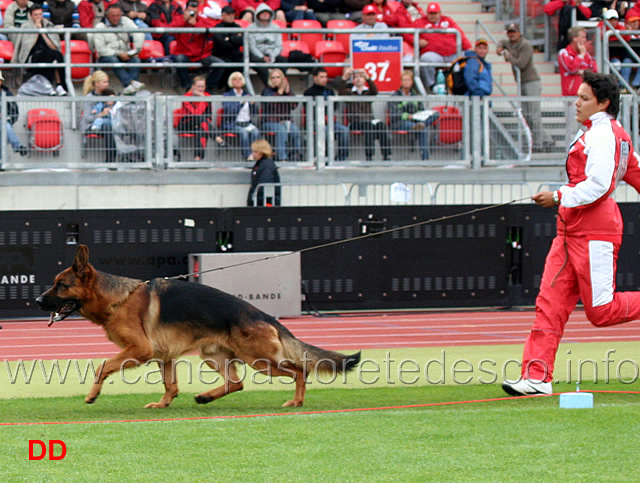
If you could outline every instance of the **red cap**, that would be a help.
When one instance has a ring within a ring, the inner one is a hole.
[[[364,7],[362,11],[363,15],[372,14],[376,14],[378,13],[377,9],[374,4],[369,4]]]
[[[439,4],[434,2],[428,4],[427,11],[429,13],[436,13],[441,12],[441,9]]]

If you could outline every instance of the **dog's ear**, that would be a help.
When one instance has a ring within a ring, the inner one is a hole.
[[[85,274],[87,269],[89,265],[89,251],[87,246],[82,244],[78,246],[72,267],[77,277],[81,277]]]

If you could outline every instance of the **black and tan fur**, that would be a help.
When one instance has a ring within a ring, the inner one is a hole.
[[[295,379],[295,396],[283,406],[302,406],[306,388],[306,376],[315,369],[342,372],[350,370],[359,362],[360,353],[348,356],[314,347],[301,341],[276,320],[245,301],[208,286],[175,280],[155,279],[147,282],[100,272],[89,263],[89,252],[87,246],[79,245],[72,265],[56,276],[53,286],[38,298],[37,302],[43,310],[52,312],[51,322],[63,319],[76,311],[90,321],[103,327],[108,338],[122,348],[121,352],[104,362],[98,371],[96,381],[85,399],[88,404],[96,401],[106,377],[120,370],[124,362],[131,360],[141,364],[153,359],[162,360],[163,378],[165,393],[159,402],[147,403],[146,408],[167,407],[178,394],[173,360],[186,353],[197,350],[208,365],[222,374],[225,384],[195,396],[196,402],[207,403],[244,388],[236,373],[235,364],[224,363],[238,358],[257,369],[268,372],[273,376],[287,376]]]

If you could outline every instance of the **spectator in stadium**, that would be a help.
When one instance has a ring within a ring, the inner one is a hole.
[[[51,0],[48,4],[48,9],[50,16],[49,20],[55,25],[69,28],[76,27],[80,27],[79,16],[78,10],[76,4],[70,0]]]
[[[279,186],[275,187],[275,195],[273,200],[267,199],[265,204],[264,192],[262,190],[257,193],[256,198],[256,204],[254,205],[253,196],[258,185],[266,183],[280,183],[280,179],[277,167],[273,159],[273,153],[271,145],[264,139],[255,140],[251,145],[252,155],[256,162],[252,169],[251,178],[251,186],[248,193],[247,204],[249,206],[279,206],[281,202],[281,190]]]
[[[99,23],[96,27],[97,32],[90,35],[93,39],[99,63],[128,63],[132,67],[114,67],[113,71],[125,88],[123,94],[132,95],[145,85],[138,81],[140,71],[138,54],[143,47],[144,39],[144,34],[140,32],[126,33],[109,32],[110,29],[123,27],[134,30],[138,28],[131,19],[123,16],[121,7],[117,4],[112,4],[107,8],[104,21]],[[130,44],[130,35],[133,40],[133,49]]]
[[[272,18],[277,20],[286,24],[286,18],[284,12],[281,8],[281,0],[232,0],[231,5],[234,9],[238,18],[244,21],[251,23],[256,21],[258,10],[262,4],[269,7],[272,12]]]
[[[316,17],[323,27],[326,27],[327,22],[330,20],[334,20],[345,19],[345,15],[338,10],[341,4],[341,0],[307,0],[308,7],[313,10]]]
[[[30,0],[15,0],[10,4],[9,4],[4,13],[4,28],[20,28],[29,18],[29,9],[34,3]],[[14,43],[18,34],[9,34],[8,39]]]
[[[268,132],[274,132],[275,136],[276,156],[279,161],[298,161],[302,160],[300,133],[298,126],[292,118],[291,111],[297,107],[299,103],[285,102],[266,102],[262,104],[262,118],[263,116],[262,129],[263,133]],[[295,97],[290,87],[288,80],[281,69],[271,69],[268,87],[262,92],[262,96],[269,97]],[[289,142],[291,156],[286,145]]]
[[[306,0],[281,0],[281,6],[287,22],[290,23],[296,20],[317,20],[314,11],[307,6]]]
[[[378,21],[378,11],[372,3],[364,7],[362,11],[363,22],[355,27],[355,29],[360,30],[367,33],[352,34],[352,38],[386,38],[391,35],[388,33],[383,33],[390,28],[383,22]]]
[[[110,91],[109,87],[110,83],[108,74],[101,70],[96,70],[84,80],[83,87],[83,95],[87,97],[96,96],[101,96]],[[83,107],[82,115],[80,123],[80,128],[83,133],[87,133],[92,132],[91,127],[98,116],[104,116],[111,113],[111,108],[107,108],[108,113],[102,112],[104,111],[93,113],[95,102],[87,102]],[[111,123],[103,123],[101,129],[98,133],[103,137],[104,141],[106,158],[104,162],[114,162],[116,158],[116,149]]]
[[[97,101],[94,105],[90,112],[95,118],[89,129],[91,131],[101,131],[105,124],[111,125],[112,117],[112,113],[114,109],[115,101]],[[111,97],[116,96],[115,90],[108,88],[103,91],[101,95]]]
[[[503,56],[512,66],[514,77],[518,79],[517,73],[519,69],[520,92],[522,96],[540,97],[542,93],[542,83],[534,62],[534,50],[529,40],[522,36],[518,24],[512,23],[507,26],[507,39],[503,39],[499,42],[496,53]],[[522,102],[522,112],[532,133],[534,152],[545,152],[554,147],[555,143],[552,138],[543,128],[540,102]]]
[[[365,6],[370,3],[371,0],[343,0],[341,4],[340,10],[346,18],[357,23],[361,23],[363,19],[362,11]]]
[[[281,55],[283,46],[282,41],[282,34],[278,33],[266,33],[262,30],[278,27],[272,22],[274,11],[265,3],[260,3],[255,11],[257,20],[248,27],[248,39],[251,62],[269,64],[286,61],[286,58]],[[264,86],[268,85],[269,80],[268,67],[254,67]]]
[[[104,0],[81,0],[77,7],[80,18],[80,26],[83,28],[91,28],[95,27],[104,20],[106,6]],[[91,43],[91,36],[89,36],[89,40]]]
[[[391,99],[388,105],[389,109],[390,125],[393,130],[412,132],[417,136],[422,161],[429,159],[429,127],[439,117],[436,113],[423,121],[414,119],[414,114],[425,110],[424,103],[410,98],[419,95],[414,86],[414,76],[413,72],[409,70],[404,70],[401,75],[401,87],[392,94]],[[398,96],[403,100],[395,100]]]
[[[222,60],[226,63],[232,62],[237,63],[243,62],[243,54],[242,50],[243,42],[243,33],[239,32],[224,32],[228,28],[242,28],[239,24],[235,22],[235,11],[229,4],[221,10],[222,21],[215,26],[213,32],[213,46],[212,55]],[[227,80],[230,74],[239,67],[227,67],[223,69],[216,88],[221,87],[221,82],[226,86]]]
[[[195,160],[198,161],[204,158],[208,138],[213,137],[219,146],[223,146],[225,143],[222,137],[217,134],[214,128],[213,116],[211,103],[209,102],[190,100],[182,103],[181,107],[176,114],[177,120],[177,128],[178,132],[193,134],[195,135],[198,145],[195,151]],[[204,76],[196,76],[189,91],[185,95],[185,97],[203,97],[205,98],[211,96],[206,91],[206,80]]]
[[[245,101],[229,100],[223,102],[223,108],[222,131],[233,133],[239,137],[240,143],[244,158],[248,161],[254,160],[251,150],[251,143],[259,138],[260,133],[254,121],[258,115],[258,106],[252,101]],[[226,97],[242,97],[251,95],[245,87],[246,83],[244,76],[241,72],[236,71],[230,75],[228,82],[230,89],[222,95]]]
[[[140,28],[149,28],[148,13],[148,6],[140,0],[117,0],[117,2],[120,6],[124,16],[130,18]],[[152,37],[150,33],[145,33],[145,40],[152,40]]]
[[[208,41],[209,37],[208,33],[175,33],[176,43],[175,52],[176,58],[176,62],[184,63],[193,62],[200,62],[207,68],[216,63],[222,63],[222,60],[211,55],[211,53]],[[170,26],[177,28],[211,28],[215,25],[212,20],[204,16],[198,15],[198,2],[195,0],[189,0],[181,16],[174,16]],[[212,92],[216,89],[223,71],[220,69],[209,69],[207,80],[207,91]],[[189,74],[189,68],[183,67],[179,67],[177,71],[181,89],[188,91],[192,84]]]
[[[582,76],[585,71],[598,72],[597,63],[587,51],[586,44],[587,39],[586,28],[578,26],[569,29],[568,36],[570,43],[558,53],[559,74],[561,74],[562,96],[576,96],[582,81]]]
[[[467,88],[466,96],[478,96],[482,97],[491,95],[492,91],[492,66],[486,59],[489,49],[487,39],[481,38],[475,42],[474,50],[465,51],[464,55],[469,58],[466,63],[463,72],[464,77]]]
[[[389,133],[386,124],[373,116],[372,105],[371,101],[346,102],[345,111],[345,118],[350,130],[363,132],[365,136],[365,153],[367,161],[372,161],[375,148],[375,142],[377,138],[380,145],[383,160],[388,161],[391,155]],[[364,69],[355,70],[350,67],[346,67],[342,76],[337,79],[336,84],[339,95],[356,96],[374,96],[379,93],[375,83]]]
[[[377,16],[377,21],[382,22],[390,26],[394,21],[394,14],[395,10],[399,4],[399,2],[392,0],[374,0],[370,5],[374,6],[376,10]],[[391,3],[395,5],[395,7],[391,7]]]
[[[57,95],[61,96],[68,95],[65,88],[64,57],[61,51],[60,39],[58,33],[25,33],[17,36],[14,41],[14,51],[12,59],[12,63],[57,63],[62,67],[56,68],[43,68],[29,69],[31,75],[40,74],[47,78],[55,88]],[[43,8],[41,4],[33,4],[29,9],[29,19],[20,27],[30,29],[53,28],[53,23],[43,17]]]
[[[7,121],[3,124],[7,131],[7,141],[14,151],[18,153],[22,156],[26,156],[28,154],[28,150],[20,141],[13,128],[13,126],[19,117],[19,109],[17,103],[13,101],[7,101],[7,113],[8,117]],[[4,86],[4,77],[2,71],[0,71],[0,95],[3,91],[7,97],[14,95],[5,84]]]
[[[568,45],[570,41],[568,38],[568,29],[572,26],[574,8],[577,21],[583,21],[588,20],[591,16],[591,9],[587,6],[582,4],[582,0],[551,0],[544,5],[544,11],[547,16],[552,16],[558,11],[558,34],[557,49],[560,50]]]
[[[636,90],[640,85],[640,69],[632,82],[631,79],[632,67],[624,67],[621,65],[635,63],[635,61],[625,47],[621,45],[617,38],[613,36],[609,38],[609,59],[615,65],[617,70],[620,71],[622,78]],[[622,31],[627,29],[627,25],[620,22],[618,12],[614,9],[609,9],[603,14],[604,20],[599,23],[599,27],[604,35],[605,30],[604,21],[607,21],[614,29]],[[631,41],[632,35],[621,35],[625,41]],[[626,87],[623,88],[621,83],[621,93],[628,94]]]
[[[335,91],[327,86],[329,78],[327,70],[323,67],[317,67],[312,70],[312,75],[314,83],[311,87],[304,91],[304,96],[317,97],[322,97],[326,100],[330,96],[335,96]],[[347,159],[349,155],[349,131],[348,127],[335,118],[334,123],[334,132],[338,147],[335,161],[343,161]],[[330,134],[327,128],[326,133]],[[326,120],[326,111],[325,118]]]
[[[148,15],[149,21],[152,27],[161,28],[168,28],[175,17],[181,17],[184,12],[181,4],[173,0],[155,0],[148,8]],[[165,55],[169,56],[171,53],[170,47],[171,43],[175,38],[173,33],[166,32],[161,34],[152,34],[153,38],[159,41],[163,44]]]
[[[578,301],[582,302],[587,318],[595,327],[606,327],[640,319],[640,292],[616,292],[616,266],[624,228],[620,211],[612,195],[618,183],[624,181],[640,192],[640,168],[628,134],[616,119],[619,111],[620,97],[618,82],[614,76],[585,71],[575,104],[576,120],[586,128],[571,146],[566,159],[567,184],[554,191],[541,191],[531,197],[536,204],[545,208],[557,208],[557,232],[547,255],[536,302],[535,321],[524,346],[520,380],[505,381],[502,386],[507,393],[514,396],[541,394],[551,394],[556,354],[567,322]]]
[[[76,4],[71,0],[50,0],[48,4],[46,3],[42,6],[46,5],[49,12],[49,20],[55,25],[59,27],[72,28],[80,28],[79,13]],[[78,33],[76,34],[72,34],[72,39],[87,41],[87,35],[82,33]]]
[[[407,28],[420,19],[426,19],[426,15],[424,11],[417,3],[410,0],[401,0],[399,5],[395,10],[391,16],[384,20],[390,28]],[[413,44],[413,40],[411,40],[410,44]]]
[[[420,59],[421,63],[451,63],[461,54],[457,50],[457,38],[455,34],[444,33],[440,32],[422,33],[419,40],[421,54]],[[428,4],[427,9],[427,17],[418,19],[411,26],[416,28],[439,29],[453,28],[459,31],[462,39],[462,50],[470,50],[472,45],[462,30],[452,18],[442,15],[441,8],[438,3],[433,2]],[[432,66],[425,66],[420,68],[422,81],[425,87],[430,89],[435,84],[436,68]],[[405,34],[404,36],[406,41],[413,44],[413,34]]]

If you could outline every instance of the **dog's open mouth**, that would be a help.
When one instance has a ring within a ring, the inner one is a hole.
[[[63,320],[76,311],[79,305],[76,301],[69,301],[55,312],[51,312],[49,321],[48,326],[52,326],[54,322],[56,322]]]

